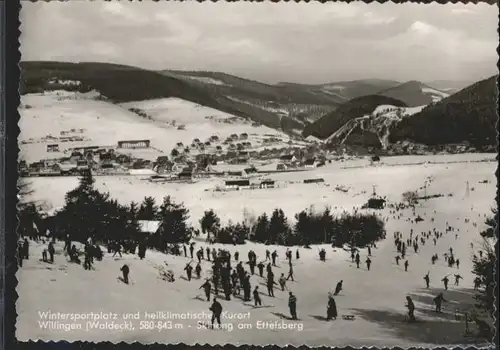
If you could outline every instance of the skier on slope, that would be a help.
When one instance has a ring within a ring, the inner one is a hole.
[[[342,280],[338,282],[335,289],[334,296],[338,295],[342,289],[343,287],[343,280]]]
[[[297,320],[297,316],[296,309],[297,299],[290,290],[289,295],[289,297],[288,304],[291,316],[292,316],[292,320]]]
[[[323,249],[322,248],[319,252],[320,261],[325,262],[326,260],[326,251]]]
[[[274,290],[273,292],[274,284],[274,274],[271,272],[269,272],[267,276],[267,285],[268,295],[272,297],[274,297]]]
[[[259,262],[259,264],[257,265],[259,272],[259,276],[262,277],[263,277],[263,274],[264,266],[263,262]]]
[[[443,293],[441,293],[433,299],[434,302],[436,307],[435,310],[435,312],[442,312],[441,310],[442,302],[446,302],[448,301],[444,299]]]
[[[366,260],[367,270],[370,271],[371,261],[372,260],[368,257]]]
[[[187,275],[188,281],[191,281],[191,277],[193,268],[190,264],[189,262],[184,269],[185,270]]]
[[[293,272],[293,268],[291,262],[291,260],[289,266],[289,270],[288,277],[285,279],[289,280],[291,278],[292,281],[294,281]]]
[[[195,268],[195,270],[198,280],[200,277],[200,276],[202,269],[199,262],[198,263]]]
[[[54,262],[54,258],[55,250],[54,246],[52,242],[50,242],[48,246],[48,252],[50,256],[50,260],[48,260],[52,263]]]
[[[121,267],[120,271],[121,269],[123,277],[123,282],[126,284],[130,283],[128,278],[130,270],[127,264],[125,264]]]
[[[217,320],[219,326],[221,326],[221,324],[220,317],[223,309],[221,304],[219,303],[215,297],[214,296],[213,302],[209,309],[211,312],[212,310],[211,326],[213,330],[214,326],[214,321]]]
[[[25,238],[23,244],[23,255],[24,259],[28,260],[29,258],[29,242],[27,238]]]
[[[426,283],[426,288],[429,288],[429,284],[430,280],[429,273],[428,273],[424,276],[423,280],[424,279]]]
[[[337,317],[337,308],[336,303],[333,297],[330,294],[327,307],[327,321],[330,321],[333,317],[334,321]]]
[[[449,281],[448,276],[445,276],[442,280],[442,281],[444,284],[445,290],[448,290],[448,283]]]
[[[409,322],[414,322],[415,320],[414,312],[415,308],[414,304],[410,296],[407,296],[406,298],[407,302],[406,307],[408,308],[408,312]]]
[[[284,273],[282,273],[278,281],[280,286],[281,286],[282,291],[284,291],[286,287],[286,283],[287,279],[285,278]]]
[[[271,256],[272,258],[272,265],[275,266],[276,266],[276,259],[278,256],[277,252],[278,251],[274,250]]]
[[[256,286],[253,292],[253,294],[255,306],[260,306],[262,305],[262,301],[259,294],[258,290],[258,286]]]
[[[211,285],[208,279],[207,279],[204,284],[200,287],[200,289],[203,288],[205,293],[205,295],[207,299],[207,301],[210,301],[211,287]]]
[[[191,243],[189,248],[191,259],[193,259],[194,245],[194,243]]]

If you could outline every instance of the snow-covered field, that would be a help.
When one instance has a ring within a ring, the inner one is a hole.
[[[19,138],[22,158],[29,162],[64,156],[63,151],[71,147],[90,146],[113,146],[120,140],[136,140],[147,139],[151,140],[151,145],[157,152],[151,152],[150,157],[154,159],[163,152],[167,154],[180,142],[188,145],[197,137],[203,142],[213,135],[217,135],[222,141],[232,134],[248,133],[248,140],[258,147],[265,135],[275,135],[283,140],[282,148],[287,146],[288,136],[271,128],[263,126],[254,127],[250,122],[226,113],[179,99],[171,98],[133,102],[117,105],[105,100],[100,100],[92,93],[84,94],[62,91],[23,95],[20,111],[21,117],[19,124],[21,131]],[[61,133],[75,128],[85,130],[77,135],[86,139],[80,142],[61,142]],[[59,143],[61,152],[46,154],[46,144]],[[132,108],[139,109],[147,114],[151,119],[144,118],[129,110]],[[183,130],[178,130],[181,125],[185,126]],[[46,138],[49,134],[53,138]],[[274,147],[280,146],[273,143]]]
[[[210,263],[202,262],[202,280],[188,281],[182,278],[184,266],[190,259],[148,251],[143,261],[130,254],[117,259],[106,253],[103,261],[95,263],[95,271],[86,271],[80,266],[68,263],[59,244],[53,266],[38,261],[42,247],[32,242],[30,250],[32,256],[18,272],[17,339],[69,340],[154,343],[265,344],[322,346],[426,346],[461,344],[471,341],[461,336],[466,326],[454,318],[455,309],[467,309],[472,305],[471,242],[476,250],[480,246],[478,233],[484,226],[485,217],[494,205],[496,162],[478,162],[485,158],[494,159],[494,155],[469,155],[420,157],[415,156],[383,158],[381,165],[369,166],[369,160],[335,163],[308,172],[272,174],[265,177],[277,180],[278,188],[265,190],[245,190],[230,192],[212,192],[213,188],[222,180],[208,179],[192,184],[153,184],[136,177],[96,177],[96,184],[99,189],[106,190],[120,202],[140,201],[145,196],[152,196],[158,200],[169,194],[177,201],[183,201],[190,210],[192,224],[197,225],[204,210],[212,207],[221,217],[223,222],[242,220],[244,210],[258,215],[278,207],[283,209],[292,223],[294,213],[313,205],[320,210],[327,204],[337,211],[360,207],[370,197],[374,185],[378,194],[393,202],[400,202],[403,191],[419,190],[430,177],[426,195],[441,194],[446,196],[421,202],[415,211],[425,219],[414,225],[405,219],[411,217],[411,210],[404,210],[401,218],[390,216],[388,208],[378,212],[386,219],[387,239],[378,243],[373,252],[371,271],[367,271],[364,263],[367,253],[362,249],[360,270],[350,262],[349,252],[325,246],[327,262],[320,262],[316,245],[309,250],[300,248],[301,258],[293,261],[296,281],[286,283],[297,297],[298,321],[288,320],[288,293],[277,289],[275,299],[262,294],[263,308],[254,308],[234,297],[231,301],[220,300],[228,317],[242,317],[246,319],[222,318],[223,323],[233,325],[233,329],[213,330],[198,327],[197,319],[170,321],[183,327],[172,330],[141,330],[141,322],[146,320],[144,313],[162,311],[176,313],[204,312],[210,314],[200,286],[210,270]],[[68,324],[82,324],[83,328],[69,331],[44,329],[40,312],[46,311],[79,314],[93,312],[117,312],[117,322],[123,323],[123,313],[139,313],[139,319],[132,321],[134,329],[125,331],[85,330],[85,323],[80,321],[59,321]],[[455,232],[444,233],[435,246],[429,239],[416,255],[408,249],[409,272],[394,262],[396,254],[392,238],[395,231],[401,231],[406,240],[412,227],[416,234],[433,229],[444,231],[447,222],[455,228]],[[34,192],[30,197],[54,208],[63,205],[65,193],[77,184],[77,178],[30,178]],[[242,246],[228,246],[223,248],[239,252],[242,260],[246,261],[247,252],[252,248],[263,261],[265,249],[278,249],[280,267],[273,269],[277,276],[289,271],[284,256],[285,248],[248,243]],[[338,320],[325,322],[327,295],[339,280],[344,280],[344,289],[336,298],[339,315],[356,315],[355,321]],[[444,304],[442,315],[433,313],[432,297],[443,291],[441,279],[451,273],[449,290],[443,293],[448,302]],[[154,264],[161,264],[166,261],[175,274],[176,282],[169,283],[159,279]],[[411,295],[416,305],[417,324],[404,323],[406,295]],[[460,262],[460,269],[450,268],[444,263],[443,255],[451,246]],[[132,285],[125,285],[116,281],[123,263],[130,265]],[[295,324],[294,329],[259,329],[259,320],[289,325]],[[304,178],[324,177],[325,184],[301,184]],[[431,288],[426,291],[423,276],[430,271]],[[265,282],[256,275],[251,277],[252,288]],[[458,286],[453,286],[453,273],[459,273],[463,278]],[[436,252],[441,260],[432,266],[430,258]],[[334,190],[338,185],[348,188],[347,192]],[[201,239],[196,246],[207,246]],[[466,192],[467,180],[471,189]]]

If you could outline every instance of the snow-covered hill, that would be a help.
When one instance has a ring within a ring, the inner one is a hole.
[[[154,158],[161,152],[169,154],[179,141],[189,146],[194,138],[198,138],[203,142],[211,136],[216,135],[221,141],[233,134],[247,133],[249,142],[258,148],[263,139],[271,135],[283,141],[283,148],[289,140],[288,135],[265,126],[256,126],[251,121],[207,107],[176,98],[168,98],[115,104],[103,98],[96,92],[84,93],[59,91],[30,94],[21,96],[21,106],[19,110],[21,115],[20,124],[21,132],[19,138],[22,157],[29,162],[47,158],[45,147],[49,143],[60,143],[61,152],[70,147],[97,145],[102,146],[113,146],[120,140],[128,140],[149,139],[156,152],[149,155]],[[63,153],[51,153],[51,157],[61,156]],[[63,138],[74,137],[69,141]]]
[[[379,92],[379,94],[385,96],[397,99],[402,101],[410,107],[415,107],[437,102],[449,96],[449,94],[430,87],[418,81],[408,81],[408,82],[392,88]]]
[[[437,102],[444,98],[448,97],[449,95],[450,94],[428,87],[422,87],[422,93],[426,94],[431,97],[431,98],[433,102]]]
[[[373,135],[371,136],[380,143],[381,148],[386,149],[389,145],[389,138],[391,127],[395,124],[399,122],[404,118],[410,115],[417,113],[422,110],[425,106],[407,108],[403,107],[398,107],[390,105],[380,105],[370,114],[350,120],[346,123],[329,137],[325,142],[332,144],[348,144],[352,141],[348,138],[354,134],[353,133]],[[360,135],[361,140],[355,140],[363,144],[365,135]]]

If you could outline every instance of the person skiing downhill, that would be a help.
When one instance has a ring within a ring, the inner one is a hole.
[[[200,276],[202,269],[200,265],[200,263],[198,263],[195,268],[195,270],[198,280],[200,277]]]
[[[52,264],[54,261],[54,257],[55,251],[54,246],[52,242],[50,242],[48,246],[48,252],[50,256],[50,260],[49,260]]]
[[[282,289],[282,291],[284,291],[286,287],[286,283],[287,279],[285,278],[284,273],[282,273],[278,281]]]
[[[140,242],[138,246],[138,255],[141,260],[143,260],[145,257],[147,247],[146,246],[145,242]]]
[[[121,267],[120,271],[121,269],[123,277],[123,282],[126,284],[130,283],[129,282],[128,275],[129,277],[129,272],[130,272],[129,268],[127,264],[125,264]]]
[[[23,247],[23,253],[24,259],[28,260],[29,258],[29,242],[27,238],[25,238],[23,244],[22,249]]]
[[[370,271],[371,261],[372,260],[368,257],[366,260],[367,270]]]
[[[257,265],[259,272],[259,276],[262,277],[263,277],[263,275],[264,265],[262,261]]]
[[[408,321],[410,322],[414,322],[415,320],[414,312],[415,308],[414,304],[410,296],[407,296],[406,298],[407,302],[406,306],[408,309]]]
[[[253,292],[253,294],[255,306],[261,306],[262,304],[262,303],[258,290],[258,286],[256,286]]]
[[[274,250],[271,256],[272,258],[272,265],[275,266],[276,266],[276,259],[278,256],[277,252],[278,251]]]
[[[274,289],[273,291],[274,285],[274,274],[271,272],[269,272],[267,278],[267,285],[268,295],[272,297],[274,297]]]
[[[211,312],[212,310],[211,326],[213,330],[214,326],[214,321],[217,320],[218,325],[221,326],[221,324],[220,317],[223,309],[221,304],[219,303],[215,297],[214,296],[213,302],[209,309]]]
[[[111,257],[115,257],[116,254],[119,254],[120,258],[122,258],[122,256],[121,252],[122,246],[120,243],[116,242],[113,245],[113,256]]]
[[[185,270],[187,275],[188,281],[192,281],[191,280],[192,271],[193,269],[189,262],[184,269]]]
[[[458,274],[456,274],[454,275],[455,279],[455,286],[458,286],[459,284],[459,280],[464,278]]]
[[[405,270],[405,272],[407,272],[409,264],[408,260],[406,260],[404,264]]]
[[[425,275],[423,279],[425,280],[426,284],[426,288],[429,288],[429,284],[430,280],[429,273]]]
[[[444,284],[445,290],[448,290],[448,283],[449,281],[448,276],[445,276],[442,280],[442,281]]]
[[[330,294],[327,307],[327,321],[330,321],[333,317],[334,321],[337,317],[337,308],[336,303],[333,297]]]
[[[288,277],[285,279],[289,280],[291,278],[292,281],[294,281],[293,272],[293,268],[291,262],[290,262],[289,266],[289,270]]]
[[[338,282],[335,289],[334,296],[338,295],[342,289],[343,287],[343,280],[342,280]]]
[[[443,294],[444,293],[441,293],[433,299],[434,302],[436,307],[435,310],[435,312],[442,312],[441,310],[442,302],[446,302],[448,301],[444,299]]]
[[[211,287],[211,285],[208,279],[207,279],[204,284],[200,287],[200,289],[203,288],[205,293],[205,295],[207,299],[207,301],[210,301]]]
[[[289,297],[288,304],[292,320],[297,320],[296,306],[297,300],[297,299],[290,290],[289,295]]]

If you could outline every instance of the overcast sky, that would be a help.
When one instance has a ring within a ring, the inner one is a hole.
[[[174,69],[220,71],[270,83],[285,81],[305,83],[318,83],[369,78],[393,79],[398,81],[467,80],[474,81],[496,74],[498,36],[497,31],[498,7],[485,4],[438,4],[426,5],[422,4],[306,3],[147,2],[57,1],[32,3],[23,0],[21,14],[22,25],[21,50],[24,60],[93,61],[127,64],[149,69]]]

